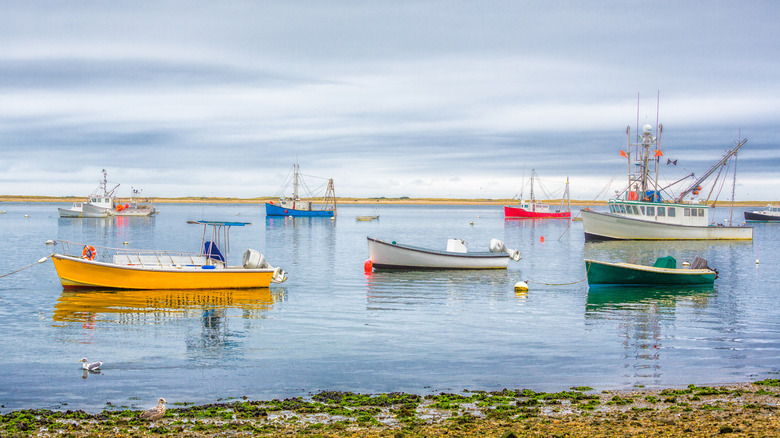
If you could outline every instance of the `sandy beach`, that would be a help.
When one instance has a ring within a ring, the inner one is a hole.
[[[606,391],[582,387],[556,393],[535,392],[530,390],[468,391],[459,394],[417,395],[401,393],[366,395],[343,392],[323,392],[304,398],[263,401],[243,399],[221,400],[217,403],[199,406],[172,400],[164,417],[155,423],[138,418],[143,409],[137,410],[108,404],[103,412],[68,411],[65,404],[56,410],[22,410],[3,415],[0,430],[5,437],[53,437],[166,436],[189,437],[244,436],[377,437],[420,437],[441,436],[464,437],[633,437],[642,436],[665,437],[767,437],[780,435],[778,404],[780,397],[780,381],[771,379],[758,382],[713,386],[690,386],[677,388]]]

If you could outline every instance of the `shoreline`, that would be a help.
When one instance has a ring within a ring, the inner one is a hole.
[[[487,205],[511,205],[520,203],[515,199],[488,199],[430,198],[387,198],[383,197],[367,198],[344,197],[336,199],[336,203],[346,205]],[[174,198],[156,197],[148,197],[142,201],[158,204],[261,204],[271,201],[277,201],[275,197],[240,198],[222,197],[180,197]],[[0,202],[15,203],[70,203],[84,201],[86,197],[80,196],[66,196],[62,197],[50,196],[0,195]],[[735,201],[734,205],[740,207],[764,207],[768,204],[778,204],[780,201]],[[607,201],[599,200],[571,200],[571,206],[578,207],[607,205]],[[560,199],[538,200],[538,202],[545,203],[553,206],[562,204]],[[718,207],[731,207],[731,201],[717,202]],[[129,198],[117,197],[122,202],[129,202]],[[319,199],[306,199],[301,200],[317,203]]]
[[[0,416],[0,432],[13,437],[164,436],[210,437],[215,436],[299,436],[344,437],[348,436],[397,437],[452,436],[461,437],[562,436],[674,436],[699,437],[719,435],[735,436],[779,436],[780,418],[777,414],[780,397],[780,379],[712,386],[695,386],[662,389],[598,390],[587,387],[576,387],[556,393],[535,392],[531,390],[471,391],[423,396],[404,393],[392,393],[372,395],[333,391],[324,391],[305,398],[297,397],[283,400],[253,401],[243,397],[200,406],[169,400],[168,410],[162,419],[151,423],[138,419],[142,410],[115,406],[108,402],[102,413],[90,414],[83,411],[19,410]],[[151,408],[154,401],[145,401]]]

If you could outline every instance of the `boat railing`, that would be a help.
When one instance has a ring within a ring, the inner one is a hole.
[[[71,257],[86,258],[96,261],[121,265],[150,266],[186,266],[221,265],[222,263],[198,253],[182,251],[150,250],[105,247],[63,240],[55,240],[59,244],[63,254]],[[91,251],[95,252],[91,254],[87,254]]]

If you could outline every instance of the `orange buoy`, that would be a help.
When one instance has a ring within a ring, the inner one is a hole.
[[[544,241],[544,236],[540,236],[540,242],[543,243]]]
[[[368,273],[368,272],[372,272],[373,267],[373,263],[371,259],[367,259],[364,263],[364,271]]]

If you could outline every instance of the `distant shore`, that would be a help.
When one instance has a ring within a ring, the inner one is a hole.
[[[511,199],[481,199],[437,198],[412,198],[408,197],[392,198],[383,197],[369,198],[343,197],[336,200],[338,204],[410,205],[513,205],[518,204],[519,200]],[[180,197],[172,198],[161,197],[157,198],[146,198],[144,202],[152,202],[156,204],[179,203],[206,204],[261,204],[278,200],[273,197],[243,198],[219,197]],[[80,202],[86,199],[82,196],[70,196],[62,197],[15,195],[0,195],[0,202],[47,203],[65,203]],[[571,200],[570,205],[580,207],[606,205],[606,200]],[[779,201],[736,201],[733,205],[743,207],[762,207]],[[556,200],[536,200],[540,202],[556,206],[561,204],[561,199]],[[731,201],[719,201],[716,206],[721,207],[731,206]],[[317,204],[321,199],[303,199]],[[116,198],[123,202],[128,202],[129,198]]]

